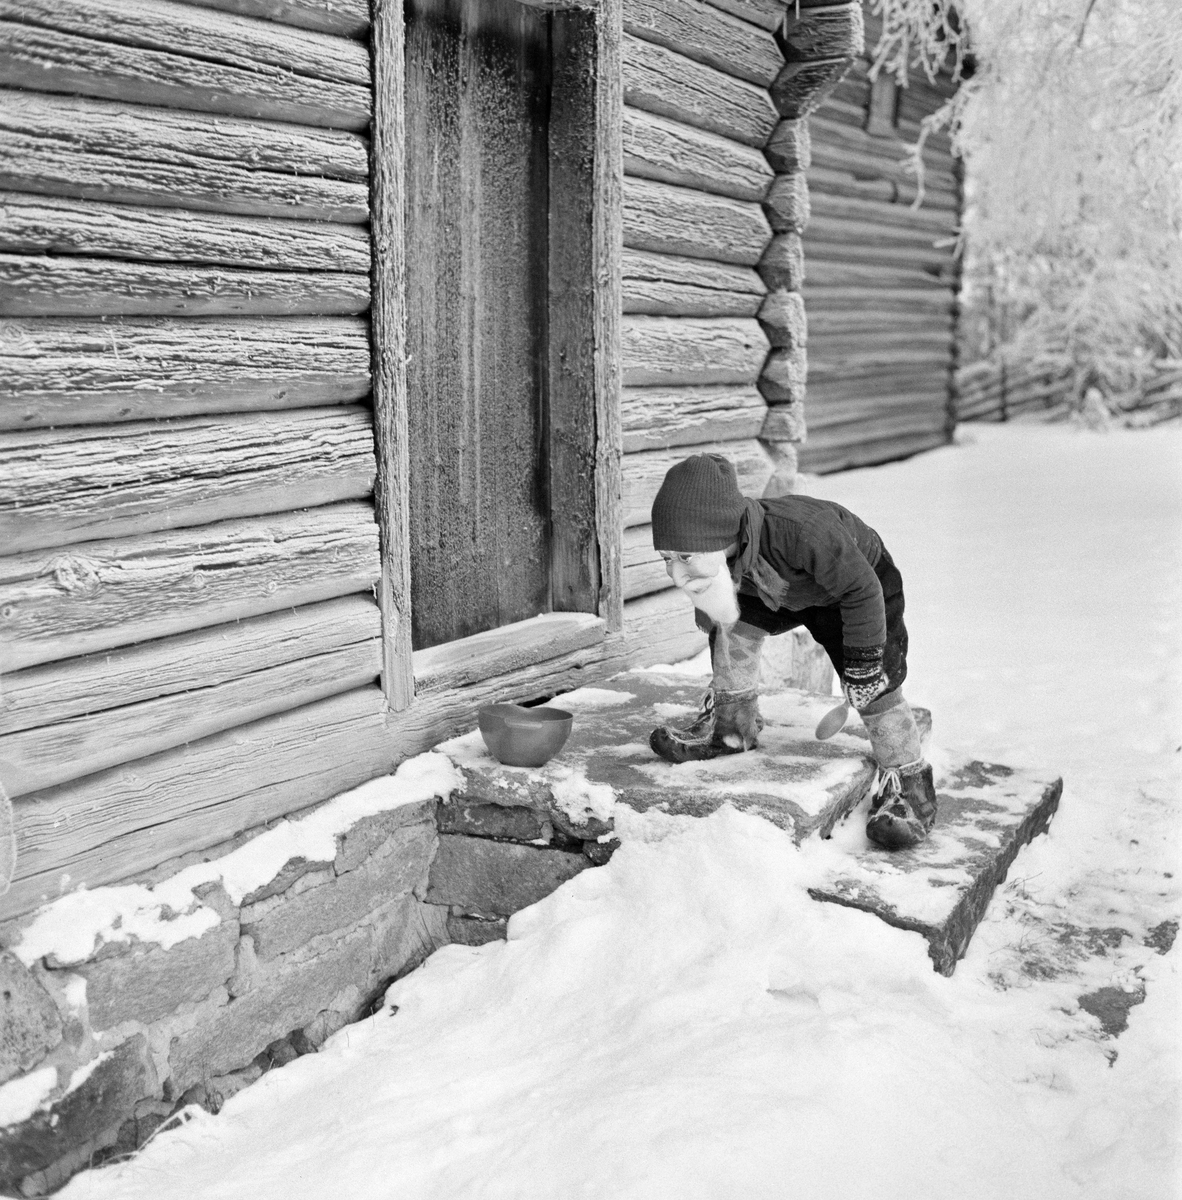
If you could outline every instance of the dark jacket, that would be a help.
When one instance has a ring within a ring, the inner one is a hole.
[[[769,609],[797,611],[813,607],[841,607],[843,644],[852,648],[881,648],[886,640],[886,620],[882,587],[874,569],[884,550],[879,534],[838,503],[801,495],[790,495],[766,500],[748,499],[740,526],[738,555],[730,565],[739,593],[758,597]]]

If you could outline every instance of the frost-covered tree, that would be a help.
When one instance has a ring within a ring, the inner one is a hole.
[[[932,72],[945,65],[965,77],[957,96],[932,122],[949,128],[966,169],[965,251],[966,315],[978,331],[976,353],[1001,350],[1025,356],[1062,356],[1085,372],[1119,389],[1148,357],[1182,357],[1182,7],[1177,0],[872,0],[885,25],[876,53],[877,68],[903,76],[910,63]]]

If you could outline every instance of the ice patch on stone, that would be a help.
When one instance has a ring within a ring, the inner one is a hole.
[[[646,667],[642,666],[631,668],[631,673],[646,674],[656,674],[691,677],[710,677],[712,670],[709,648],[707,647],[692,657],[673,664],[658,664]]]
[[[57,1082],[57,1068],[50,1066],[32,1072],[0,1087],[0,1127],[12,1126],[28,1119],[40,1108],[53,1090]]]
[[[569,768],[557,768],[551,783],[551,793],[558,808],[577,824],[585,824],[590,817],[606,822],[611,820],[615,809],[616,795],[610,784],[591,782],[581,770]]]
[[[690,705],[664,702],[658,702],[652,706],[655,714],[661,719],[668,720],[697,713],[697,709]]]

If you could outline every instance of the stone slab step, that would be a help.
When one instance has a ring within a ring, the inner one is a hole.
[[[1047,829],[1062,794],[1062,780],[997,764],[969,760],[954,765],[937,780],[938,819],[927,841],[912,850],[887,852],[867,843],[829,877],[809,889],[813,898],[865,910],[896,927],[919,932],[926,938],[935,970],[950,976],[983,916],[994,891],[1003,880],[1022,846]]]
[[[606,685],[557,697],[551,704],[575,712],[571,737],[559,756],[537,770],[504,767],[489,756],[477,732],[441,745],[465,774],[467,786],[452,802],[554,809],[552,786],[577,774],[592,784],[610,784],[617,801],[639,811],[655,809],[674,815],[707,816],[725,804],[764,817],[799,841],[813,834],[825,835],[865,797],[875,774],[865,730],[855,718],[843,732],[823,743],[813,737],[817,722],[838,700],[793,689],[760,698],[765,724],[757,750],[701,762],[672,765],[660,760],[648,746],[649,733],[660,723],[690,719],[697,711],[706,688],[705,679],[632,671],[609,680]],[[930,728],[930,713],[915,710],[923,733]]]

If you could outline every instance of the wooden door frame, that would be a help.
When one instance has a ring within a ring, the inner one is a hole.
[[[552,592],[556,609],[595,611],[609,633],[622,630],[620,362],[622,162],[621,0],[518,0],[554,14],[553,37],[562,54],[554,73],[551,133],[550,327],[549,366],[551,512],[561,504],[564,520],[551,549]],[[374,102],[371,130],[371,344],[376,469],[375,500],[382,568],[377,597],[382,617],[382,684],[388,713],[406,710],[414,700],[409,527],[409,432],[406,366],[405,129],[405,30],[402,0],[373,0],[371,35]],[[592,201],[590,225],[572,200],[589,189]],[[537,647],[541,657],[549,651],[545,639]]]

